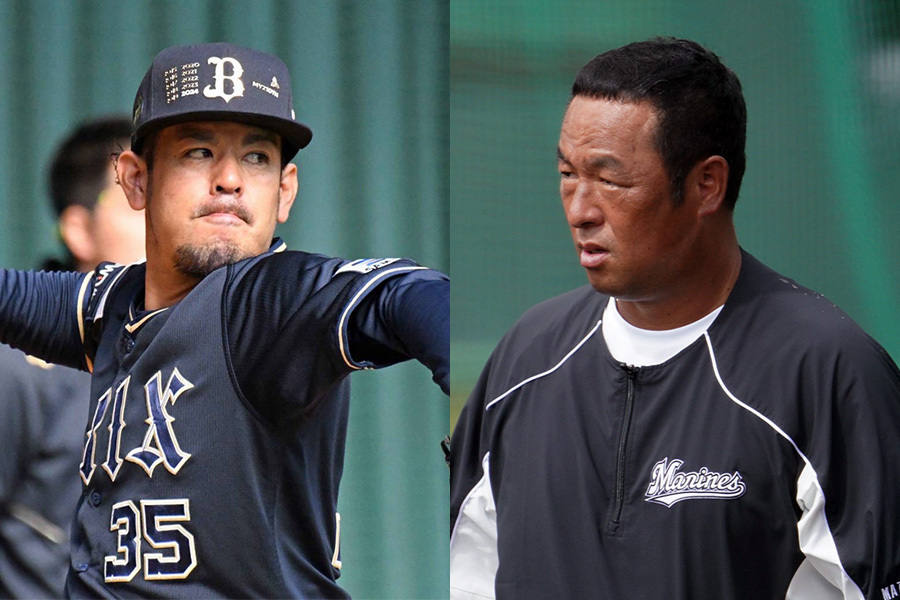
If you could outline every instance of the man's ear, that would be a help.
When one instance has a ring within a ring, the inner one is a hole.
[[[149,173],[145,159],[129,150],[121,153],[118,157],[115,164],[117,181],[122,187],[130,206],[135,210],[141,210],[146,208]]]
[[[290,210],[295,200],[298,189],[298,182],[297,169],[296,165],[292,163],[288,163],[282,171],[279,193],[279,198],[277,220],[280,224],[286,222],[289,216]]]
[[[65,244],[78,264],[94,264],[97,252],[96,242],[91,230],[92,216],[90,209],[80,205],[70,205],[62,211],[59,220],[60,234]]]
[[[721,208],[727,188],[729,171],[729,166],[727,162],[722,156],[715,155],[709,157],[695,165],[688,177],[688,189],[698,195],[698,216],[704,216],[715,213]]]

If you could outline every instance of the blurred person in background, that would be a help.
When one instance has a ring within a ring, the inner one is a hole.
[[[62,597],[69,560],[69,530],[81,489],[78,472],[89,405],[90,374],[65,367],[51,365],[5,345],[0,345],[0,381],[4,382],[0,402],[0,434],[5,450],[0,455],[0,595],[4,598]],[[66,255],[63,260],[49,259],[43,265],[44,270],[75,270],[87,272],[104,260],[126,264],[144,259],[145,241],[143,211],[132,211],[116,179],[112,156],[130,144],[131,122],[127,117],[111,116],[82,123],[58,146],[49,169],[49,189]]]

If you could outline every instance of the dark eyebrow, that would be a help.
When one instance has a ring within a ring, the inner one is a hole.
[[[180,140],[191,140],[201,142],[210,142],[214,141],[215,137],[214,133],[210,130],[205,128],[193,127],[189,125],[182,125],[178,132],[177,138]]]
[[[278,148],[280,136],[272,132],[265,130],[261,130],[259,131],[254,131],[249,133],[243,138],[242,142],[244,146],[254,145],[258,143],[269,143]]]
[[[599,170],[605,168],[620,170],[624,169],[625,165],[622,161],[610,155],[602,155],[591,159],[588,162],[588,167],[595,170]],[[557,149],[557,157],[559,161],[571,166],[571,163],[565,156],[559,147]]]

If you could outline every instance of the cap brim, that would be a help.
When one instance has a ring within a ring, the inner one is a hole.
[[[132,137],[132,150],[139,153],[147,136],[154,132],[179,123],[201,121],[232,121],[251,125],[270,130],[280,135],[282,139],[282,153],[285,162],[290,161],[300,149],[305,148],[310,142],[312,138],[312,130],[302,123],[266,115],[236,112],[206,111],[197,111],[153,120],[143,124],[137,129]]]

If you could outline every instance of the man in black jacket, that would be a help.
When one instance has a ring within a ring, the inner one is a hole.
[[[744,168],[746,111],[739,80],[712,52],[688,40],[658,39],[619,48],[596,57],[578,73],[557,146],[561,197],[576,249],[591,284],[545,302],[528,311],[496,347],[459,420],[451,451],[451,588],[453,597],[544,598],[896,598],[900,573],[900,493],[900,373],[886,352],[831,302],[768,269],[739,247],[732,219]]]

